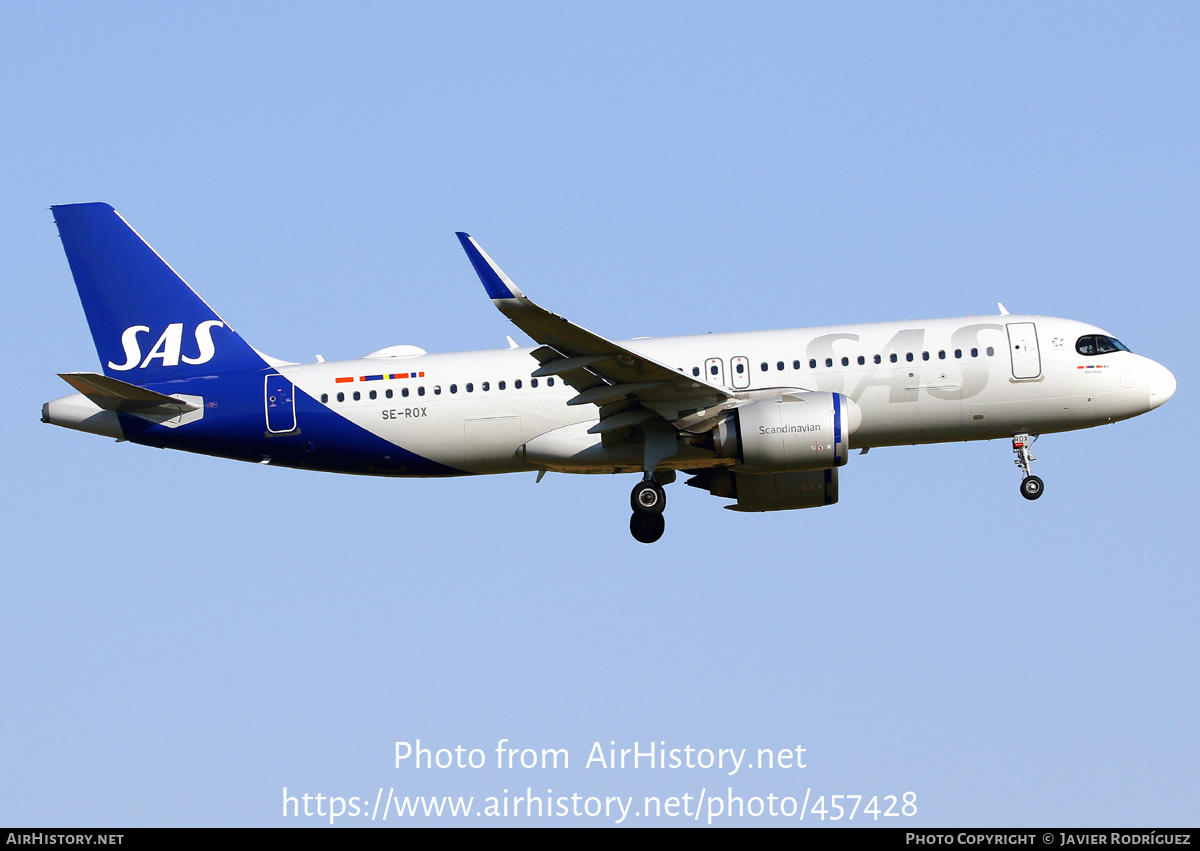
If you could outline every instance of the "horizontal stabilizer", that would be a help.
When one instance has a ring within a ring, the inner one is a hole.
[[[195,404],[110,377],[94,373],[64,373],[59,376],[102,409],[122,413],[177,415],[199,409]]]

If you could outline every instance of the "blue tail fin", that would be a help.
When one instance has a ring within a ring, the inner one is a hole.
[[[267,366],[263,358],[231,329],[107,203],[87,203],[51,207],[105,375],[141,385]]]

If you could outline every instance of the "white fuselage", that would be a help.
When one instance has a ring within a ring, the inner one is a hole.
[[[1086,356],[1075,350],[1080,335],[1106,333],[1082,322],[1046,317],[1001,315],[629,340],[620,345],[740,395],[781,388],[842,393],[859,405],[861,422],[851,439],[853,448],[1009,437],[1020,432],[1045,433],[1090,427],[1135,416],[1160,405],[1176,388],[1170,372],[1152,360],[1126,351]],[[640,469],[640,451],[598,453],[602,437],[586,432],[600,417],[596,405],[566,405],[578,393],[559,378],[530,378],[538,364],[527,347],[504,350],[379,358],[277,367],[295,385],[336,413],[393,444],[450,467],[475,473],[552,469],[568,472],[620,472]],[[685,469],[706,466],[702,457],[685,453],[661,465]]]
[[[578,325],[530,300],[467,232],[455,235],[497,310],[538,347],[431,355],[413,346],[393,346],[356,360],[301,365],[266,357],[239,335],[106,203],[54,206],[55,219],[104,372],[60,373],[79,393],[43,404],[42,421],[142,444],[277,466],[372,476],[433,477],[513,472],[642,473],[630,494],[630,532],[637,541],[651,544],[664,534],[665,487],[687,472],[687,485],[734,502],[724,508],[741,512],[781,511],[832,505],[839,499],[839,472],[853,448],[1011,437],[1024,499],[1038,499],[1045,483],[1030,471],[1030,446],[1037,435],[1105,424],[1147,412],[1169,399],[1177,386],[1167,368],[1129,351],[1118,339],[1082,322],[1044,317],[1001,315],[614,341]]]

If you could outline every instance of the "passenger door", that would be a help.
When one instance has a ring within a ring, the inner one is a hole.
[[[1041,375],[1040,353],[1037,340],[1035,324],[1030,322],[1012,323],[1007,325],[1013,377],[1017,379],[1035,379]]]
[[[294,397],[294,386],[289,376],[277,374],[266,375],[265,381],[264,400],[267,429],[269,433],[286,433],[295,431],[297,427]]]

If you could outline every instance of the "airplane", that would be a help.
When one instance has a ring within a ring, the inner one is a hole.
[[[402,478],[524,472],[642,474],[631,494],[630,532],[639,543],[654,543],[664,534],[665,488],[684,472],[687,484],[734,502],[723,507],[745,513],[829,506],[839,500],[838,474],[854,449],[990,439],[1011,439],[1025,499],[1041,497],[1045,483],[1030,471],[1037,435],[1099,426],[1143,414],[1163,404],[1175,393],[1176,379],[1166,367],[1133,352],[1105,330],[1076,320],[1011,314],[1000,303],[997,315],[613,341],[585,329],[529,300],[469,234],[456,234],[485,290],[499,311],[538,345],[489,351],[431,354],[413,345],[393,345],[354,360],[300,364],[269,357],[250,346],[106,203],[83,203],[51,207],[103,370],[59,374],[78,392],[43,404],[42,422],[141,444],[284,467]]]

